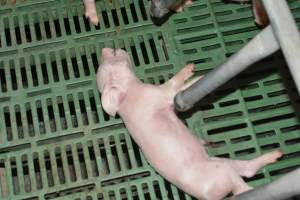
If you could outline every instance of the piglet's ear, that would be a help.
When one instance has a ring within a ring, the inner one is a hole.
[[[102,104],[102,106],[105,112],[112,116],[115,116],[118,110],[120,105],[124,99],[126,95],[124,91],[123,93],[119,88],[115,87],[105,87],[102,94],[102,100],[101,98]]]

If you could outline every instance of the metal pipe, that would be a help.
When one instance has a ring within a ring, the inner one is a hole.
[[[236,196],[231,199],[240,200],[258,200],[256,199],[263,200],[283,200],[300,194],[300,168],[297,169],[266,185],[263,185],[254,189]]]
[[[291,12],[289,8],[286,0],[263,0],[264,6],[269,16],[270,21],[275,37],[280,45],[295,82],[299,93],[300,91],[300,35],[297,27],[294,20]]]
[[[175,98],[175,106],[178,111],[185,111],[192,107],[194,104],[218,87],[251,65],[263,58],[268,56],[278,50],[279,46],[276,40],[272,31],[272,28],[269,26],[262,31],[258,34],[249,42],[238,52],[229,58],[225,63],[211,71],[202,78],[185,90],[177,94]]]

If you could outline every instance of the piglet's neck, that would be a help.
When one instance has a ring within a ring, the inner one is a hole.
[[[136,76],[129,74],[127,75],[126,76],[123,80],[125,81],[120,81],[121,85],[122,83],[121,88],[122,88],[126,91],[123,92],[128,93],[128,90],[129,92],[131,88],[136,86],[137,85],[141,84],[141,82]],[[122,80],[122,77],[121,78]]]

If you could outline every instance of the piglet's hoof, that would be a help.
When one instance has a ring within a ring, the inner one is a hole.
[[[85,13],[86,19],[87,17],[92,24],[97,25],[99,24],[99,20],[97,14],[98,13],[87,12]]]

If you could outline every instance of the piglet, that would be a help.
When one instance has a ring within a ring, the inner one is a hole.
[[[194,135],[175,114],[173,101],[175,94],[183,88],[187,87],[191,83],[185,83],[187,79],[193,75],[194,64],[188,64],[172,78],[164,84],[158,86],[142,83],[135,75],[131,66],[130,58],[126,52],[120,49],[102,48],[102,62],[97,72],[97,86],[101,93],[102,108],[110,115],[115,116],[117,112],[123,120],[132,137],[141,149],[146,158],[153,167],[166,179],[187,193],[197,198],[202,198],[210,200],[218,200],[223,198],[231,192],[235,195],[251,189],[243,180],[240,176],[251,177],[262,167],[270,163],[274,163],[283,154],[279,150],[268,153],[251,160],[232,160],[224,158],[209,157],[204,146],[204,142]]]
[[[192,0],[151,0],[150,5],[150,15],[156,18],[162,18],[168,13],[172,11],[181,12],[185,6],[190,5],[192,4]],[[264,8],[263,4],[261,0],[253,0],[253,12],[255,16],[255,21],[258,25],[263,26],[263,27],[268,25],[269,21],[268,16]],[[228,1],[246,3],[247,3],[251,0],[226,0]]]
[[[261,0],[253,0],[252,4],[254,16],[255,16],[255,21],[258,25],[263,26],[263,27],[268,25],[269,23],[269,19],[263,4]],[[249,2],[251,0],[229,0],[231,1],[245,3]]]
[[[97,25],[99,24],[99,20],[97,14],[95,0],[83,0],[83,1],[85,8],[85,14],[86,18],[90,18],[89,19],[92,24]]]
[[[150,3],[150,13],[152,17],[158,18],[162,18],[168,13],[172,11],[181,12],[186,5],[190,5],[192,4],[192,0],[151,0]]]

